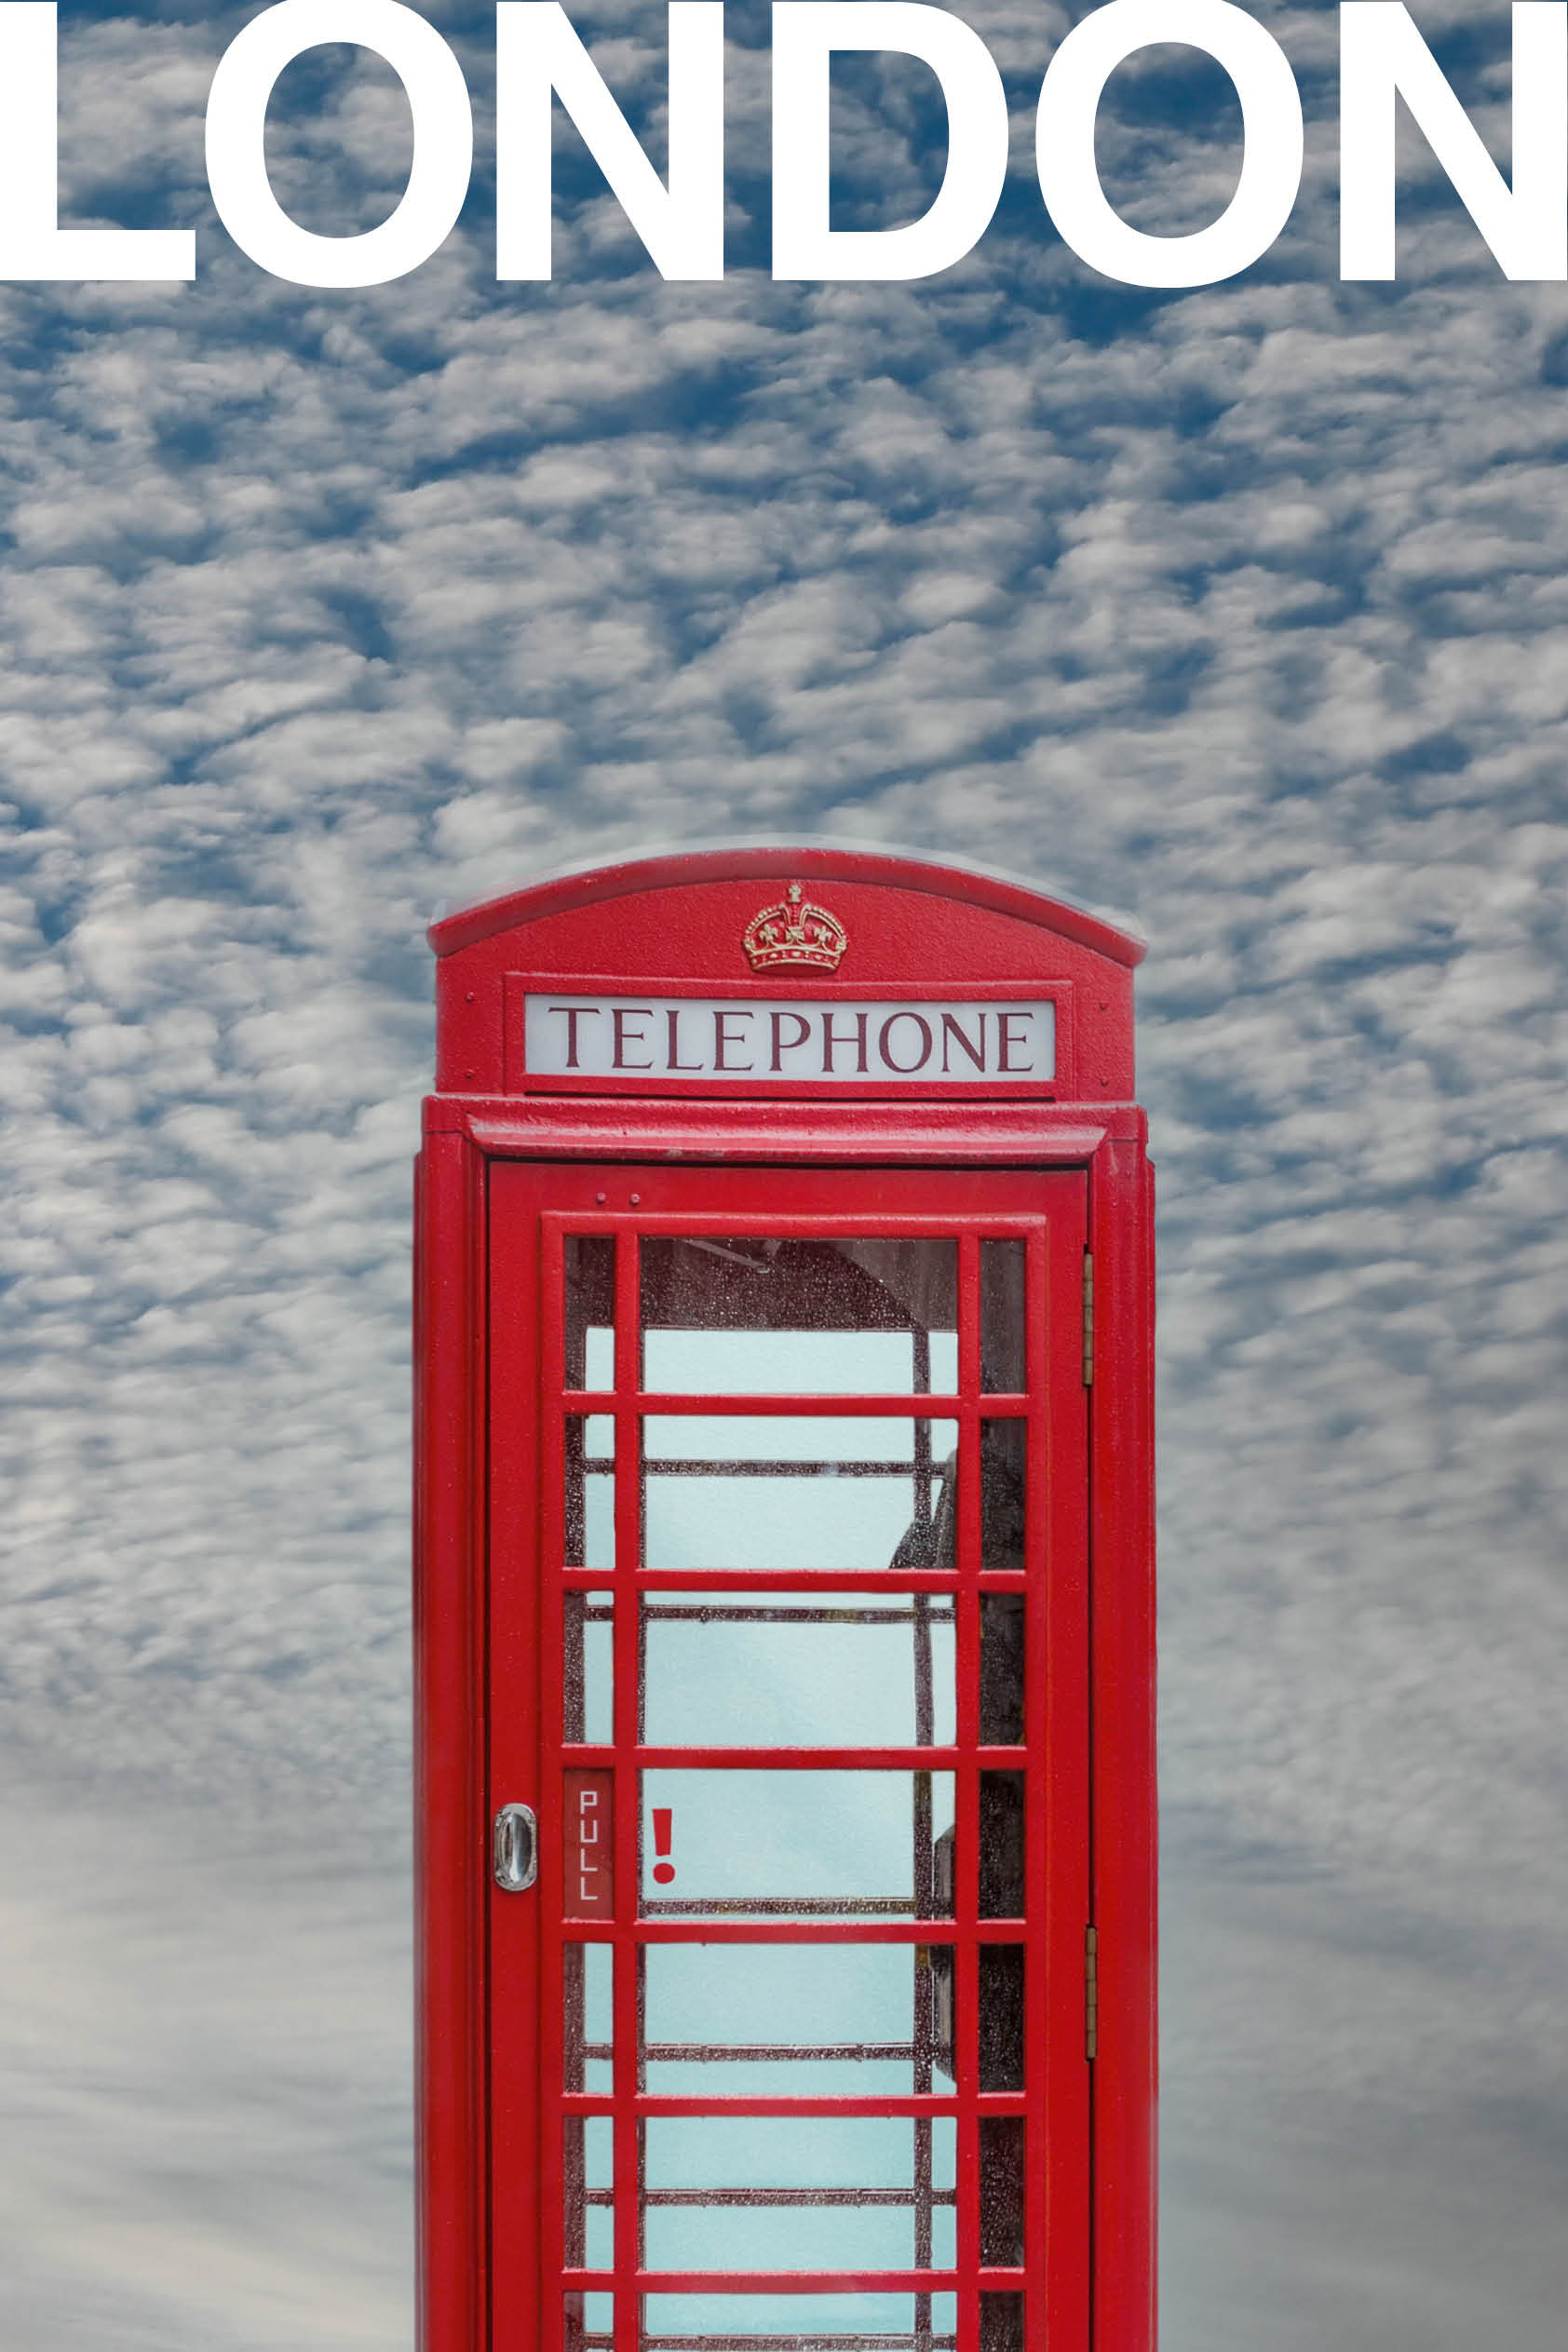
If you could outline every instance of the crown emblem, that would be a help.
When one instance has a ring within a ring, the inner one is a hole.
[[[743,935],[744,949],[754,971],[784,966],[801,966],[829,972],[835,970],[848,944],[846,932],[838,918],[825,909],[804,900],[801,884],[791,882],[784,899],[755,913]]]

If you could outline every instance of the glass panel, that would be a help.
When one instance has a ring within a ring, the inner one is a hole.
[[[612,1237],[567,1236],[564,1244],[564,1386],[569,1389],[609,1390],[614,1385],[615,1242]]]
[[[907,2117],[649,2117],[645,2128],[646,2243],[649,2268],[693,2270],[828,2271],[912,2268],[917,2207],[912,2129]],[[937,2267],[950,2267],[954,2260],[953,2127],[949,2126],[933,2149],[933,2182],[929,2202]]]
[[[955,1955],[953,1947],[949,1944],[925,1947],[929,1980],[929,2034],[935,2069],[952,2085],[956,2084],[955,2034]],[[947,1868],[940,1883],[951,1891],[952,1833],[942,1848]]]
[[[984,1592],[980,1601],[980,1740],[982,1745],[1021,1745],[1024,1735],[1025,1601],[1021,1593]]]
[[[980,1348],[981,1389],[988,1392],[1021,1393],[1025,1386],[1025,1242],[1021,1239],[982,1240],[980,1244]]]
[[[1025,1876],[1025,1783],[1022,1772],[982,1772],[980,1776],[980,1836],[979,1913],[985,1918],[1018,1918],[1023,1916]]]
[[[613,2352],[613,2296],[608,2291],[591,2291],[585,2293],[567,2293],[564,2298],[565,2352]]]
[[[921,1915],[916,1904],[917,1865],[924,1872],[930,1844],[953,1823],[953,1774],[817,1770],[707,1772],[683,1768],[644,1771],[642,1778],[642,1910],[649,1915]],[[672,1869],[677,1895],[649,1899],[655,1863],[662,1859]],[[924,1915],[950,1915],[936,1903]]]
[[[607,2096],[612,2091],[613,2026],[612,1980],[614,1949],[607,1943],[567,1943],[563,1951],[563,2022],[564,2089]]]
[[[906,2096],[931,2089],[929,2048],[921,2065],[918,2036],[927,2034],[929,1967],[926,1948],[899,1945],[651,1945],[646,1953],[645,2016],[647,2086],[651,2091],[682,2096]]]
[[[980,2123],[980,2264],[985,2267],[1012,2267],[1023,2264],[1023,2232],[1026,2124],[1022,2116],[981,2116]]]
[[[656,1391],[707,1393],[953,1393],[956,1387],[956,1244],[948,1239],[643,1238],[640,1253],[644,1386]],[[760,1331],[771,1335],[766,1348],[736,1338]]]
[[[987,1419],[981,1426],[980,1453],[981,1477],[981,1566],[987,1570],[1021,1570],[1026,1565],[1025,1540],[1027,1422],[1021,1418]]]
[[[614,1565],[614,1477],[616,1426],[613,1415],[565,1415],[563,1430],[564,1479],[564,1565],[610,1570]]]
[[[953,1601],[941,1595],[828,1593],[817,1594],[657,1594],[642,1602],[645,1669],[645,1739],[654,1744],[760,1746],[951,1744],[954,1737],[954,1647]]]
[[[924,2298],[904,2294],[831,2294],[747,2295],[650,2295],[645,2301],[642,2352],[953,2352],[956,2343],[956,2296],[946,2292]],[[928,2301],[930,2332],[916,2333],[916,2307]]]
[[[979,1949],[979,2088],[983,2091],[1022,2090],[1024,2084],[1024,2008],[1025,1954],[1022,1945],[981,1944]]]
[[[568,1591],[563,1594],[563,1737],[569,1743],[609,1744],[613,1738],[613,1643],[614,1602],[612,1593]]]
[[[564,2262],[567,2268],[610,2269],[613,2265],[613,2121],[609,2116],[567,2115],[563,2120],[564,2217]]]
[[[649,1330],[644,1334],[644,1385],[652,1393],[716,1395],[955,1394],[958,1385],[955,1332],[770,1331],[761,1345],[755,1331],[679,1331]]]
[[[1018,2292],[985,2292],[980,2296],[980,2352],[1023,2352],[1024,2337],[1023,2294]]]
[[[700,1416],[650,1416],[645,1423],[645,1562],[652,1567],[848,1570],[918,1564],[904,1555],[907,1542],[932,1523],[932,1456],[939,1461],[956,1448],[956,1423],[832,1417]]]
[[[914,1420],[900,1416],[808,1413],[793,1415],[739,1414],[658,1414],[644,1419],[644,1453],[650,1476],[702,1476],[770,1472],[800,1481],[826,1476],[838,1481],[871,1475],[906,1478],[912,1475]],[[933,1454],[939,1459],[956,1444],[956,1424],[950,1420],[928,1421]],[[594,1417],[589,1428],[598,1427],[604,1417]]]

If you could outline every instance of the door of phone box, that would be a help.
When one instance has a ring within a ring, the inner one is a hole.
[[[867,855],[747,849],[635,864],[545,885],[438,925],[439,1064],[418,1179],[417,1829],[420,1867],[420,2316],[426,2352],[1153,2352],[1155,2037],[1149,1175],[1130,1071],[1130,939],[1038,894],[967,873]]]

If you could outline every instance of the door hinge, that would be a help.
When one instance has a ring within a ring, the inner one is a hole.
[[[1085,1952],[1085,2017],[1086,2058],[1091,2061],[1097,2058],[1098,2039],[1098,1929],[1092,1925],[1086,1928]]]
[[[1094,1263],[1091,1251],[1085,1250],[1083,1262],[1083,1337],[1082,1377],[1085,1386],[1092,1385],[1093,1374],[1094,1324]]]

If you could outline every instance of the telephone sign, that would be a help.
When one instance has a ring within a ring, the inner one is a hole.
[[[850,1086],[869,1079],[980,1086],[989,1081],[1054,1077],[1054,1004],[907,1002],[816,1003],[796,999],[581,998],[546,990],[524,997],[524,1072],[536,1081],[575,1075],[588,1078],[725,1079],[739,1087],[761,1076]]]
[[[1132,1075],[1132,939],[1034,890],[966,872],[868,853],[747,848],[641,861],[547,882],[438,923],[438,1075],[418,1169],[416,1609],[421,2347],[439,2352],[1154,2352],[1155,1827],[1151,1440],[1152,1187]]]

